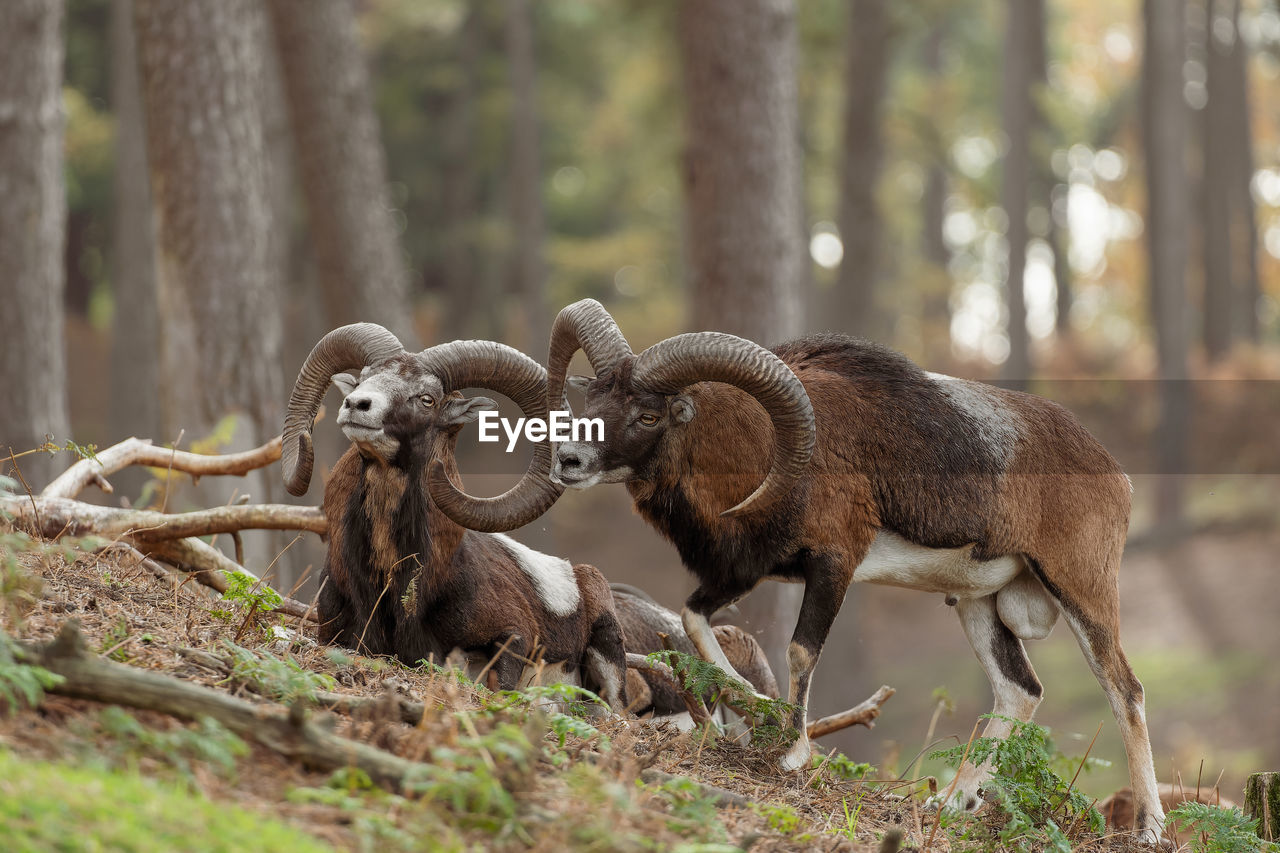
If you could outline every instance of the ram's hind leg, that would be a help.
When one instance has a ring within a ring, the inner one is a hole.
[[[983,737],[1004,738],[1010,733],[1013,724],[1000,717],[1025,722],[1031,719],[1042,698],[1043,690],[1027,656],[1022,641],[999,619],[995,594],[978,598],[960,599],[957,610],[967,638],[989,679],[994,696],[993,714],[998,718],[989,720],[983,732]],[[960,770],[951,799],[952,804],[967,810],[976,809],[980,803],[978,789],[992,775],[989,765],[975,766],[967,762]]]
[[[1144,843],[1157,845],[1163,832],[1164,812],[1158,793],[1145,710],[1144,688],[1134,673],[1121,647],[1119,636],[1119,598],[1115,571],[1111,571],[1107,580],[1084,594],[1055,585],[1045,567],[1032,565],[1038,577],[1057,601],[1090,667],[1107,697],[1123,739],[1129,768],[1130,784],[1134,793],[1135,827]],[[1119,563],[1118,551],[1113,562]]]

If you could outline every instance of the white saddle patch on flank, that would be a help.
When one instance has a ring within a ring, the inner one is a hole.
[[[572,565],[565,559],[538,552],[502,534],[494,534],[494,538],[498,540],[532,581],[543,604],[550,613],[564,618],[579,609],[580,595]]]
[[[936,383],[951,403],[972,418],[977,427],[980,438],[995,458],[1006,463],[1016,449],[1020,425],[1017,416],[997,395],[991,387],[975,381],[959,379],[942,374],[928,372],[927,376]]]

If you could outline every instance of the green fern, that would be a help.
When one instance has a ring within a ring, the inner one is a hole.
[[[246,682],[257,692],[265,697],[286,704],[291,704],[300,699],[315,703],[317,691],[334,689],[336,682],[333,677],[306,669],[288,655],[281,659],[265,652],[254,652],[230,642],[224,642],[224,647],[230,659],[231,673],[226,680]]]
[[[1196,802],[1184,802],[1167,814],[1168,824],[1181,830],[1194,832],[1189,842],[1194,853],[1255,853],[1261,851],[1276,853],[1280,850],[1280,844],[1263,841],[1258,834],[1258,820],[1246,818],[1239,808],[1228,809]]]
[[[665,650],[647,654],[649,660],[665,664],[671,668],[686,690],[698,696],[710,696],[724,702],[756,722],[752,729],[752,745],[771,747],[789,745],[799,736],[799,731],[785,724],[794,716],[797,707],[781,699],[770,699],[758,696],[752,687],[744,682],[731,678],[715,664],[677,651]]]
[[[1008,819],[998,836],[1004,844],[1026,852],[1040,848],[1058,853],[1069,853],[1071,846],[1064,829],[1082,820],[1094,833],[1103,829],[1103,818],[1082,793],[1071,788],[1052,768],[1057,756],[1047,729],[1036,724],[987,714],[986,718],[1002,719],[1012,724],[1011,733],[1005,739],[977,738],[968,748],[967,762],[977,766],[989,761],[993,764],[993,776],[984,786],[984,797],[996,804]],[[929,758],[940,758],[957,767],[965,754],[967,746],[961,745],[951,749],[932,753]]]

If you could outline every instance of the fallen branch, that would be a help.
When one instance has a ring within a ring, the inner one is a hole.
[[[205,475],[242,475],[277,461],[281,454],[281,438],[278,436],[262,446],[245,452],[220,455],[207,455],[156,447],[147,439],[130,438],[96,454],[96,458],[82,459],[48,485],[39,496],[45,498],[74,498],[90,484],[97,484],[106,491],[112,491],[105,478],[129,466],[138,465],[169,469],[189,474],[195,479]]]
[[[326,771],[352,766],[364,771],[376,783],[392,791],[402,790],[406,780],[423,771],[424,766],[362,743],[335,734],[307,719],[306,709],[299,703],[288,710],[280,706],[253,704],[224,693],[161,674],[105,660],[89,653],[75,619],[64,622],[55,640],[46,645],[21,644],[23,658],[62,677],[62,682],[48,689],[49,693],[155,711],[192,720],[207,716],[217,720],[233,732],[313,768]]]
[[[807,728],[808,738],[814,739],[854,725],[863,725],[869,728],[874,727],[874,720],[879,716],[882,704],[897,692],[894,688],[886,685],[881,687],[870,697],[858,705],[840,713],[809,722]]]
[[[148,556],[156,557],[190,574],[199,582],[220,593],[225,593],[230,586],[224,573],[240,572],[258,580],[256,575],[215,548],[197,539],[176,539],[149,543],[132,543]],[[284,598],[281,604],[269,612],[276,612],[318,623],[318,617],[311,605],[289,598]]]
[[[15,497],[0,501],[0,506],[17,522],[32,522],[31,527],[50,540],[65,535],[78,536],[95,535],[111,538],[126,536],[135,541],[148,542],[234,532],[247,529],[310,531],[322,536],[327,535],[327,522],[320,508],[272,504],[222,506],[198,511],[174,514],[94,505],[68,498],[40,496],[31,500]]]
[[[686,689],[682,682],[668,665],[657,661],[653,661],[642,655],[627,652],[626,659],[627,668],[654,673],[670,682],[680,695],[695,725],[702,725],[713,720],[702,699]]]

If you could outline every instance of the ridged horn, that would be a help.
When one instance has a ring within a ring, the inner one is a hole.
[[[312,436],[315,416],[333,375],[379,362],[403,352],[404,348],[395,335],[380,325],[369,323],[357,323],[341,327],[326,334],[315,346],[300,370],[290,397],[284,424],[281,461],[284,482],[289,493],[299,497],[306,493],[311,479],[314,458]]]
[[[503,394],[517,403],[526,417],[545,419],[548,414],[546,389],[547,373],[541,365],[513,348],[492,341],[456,341],[425,350],[419,356],[425,368],[440,379],[446,392],[472,387],[483,388]],[[537,444],[529,467],[518,483],[502,495],[491,498],[476,498],[461,491],[445,477],[443,465],[438,459],[432,464],[429,488],[432,499],[444,514],[462,526],[482,532],[510,530],[530,522],[545,513],[559,498],[564,488],[549,480],[552,445],[547,441]]]
[[[530,466],[519,483],[503,495],[488,499],[479,499],[466,495],[442,476],[442,468],[433,467],[430,490],[433,499],[446,515],[462,526],[487,533],[511,530],[529,523],[547,511],[564,490],[550,480],[553,447],[549,438],[536,447]],[[569,362],[579,348],[584,349],[595,370],[604,371],[632,352],[612,318],[600,303],[592,299],[585,299],[561,309],[552,328],[548,372],[538,367],[541,398],[532,409],[513,394],[507,394],[519,403],[526,416],[545,417],[551,407],[566,408],[564,385]],[[498,385],[475,384],[505,393]],[[522,360],[535,364],[521,354],[515,353]]]
[[[721,382],[735,386],[754,397],[767,412],[773,424],[775,437],[771,470],[754,492],[737,505],[720,514],[725,518],[768,506],[790,490],[804,473],[811,458],[816,438],[813,409],[804,386],[784,362],[767,349],[745,339],[719,332],[695,332],[672,337],[651,346],[637,357],[632,377],[635,386],[661,394],[673,394],[692,384],[703,381]]]

